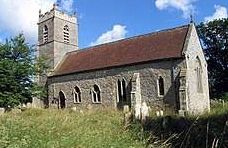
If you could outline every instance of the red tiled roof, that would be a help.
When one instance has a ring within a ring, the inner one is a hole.
[[[177,58],[182,57],[182,52],[189,26],[187,25],[180,27],[176,28],[157,32],[148,34],[126,39],[121,40],[114,42],[96,46],[67,53],[65,57],[59,66],[55,70],[54,75],[60,75],[91,70],[99,69],[117,66],[132,64],[149,61],[156,60],[171,58]]]

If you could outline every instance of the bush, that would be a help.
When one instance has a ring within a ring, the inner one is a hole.
[[[228,100],[228,92],[224,93],[223,94],[221,97],[221,99],[227,102]]]

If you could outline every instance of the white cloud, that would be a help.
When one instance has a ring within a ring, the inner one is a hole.
[[[115,41],[122,39],[124,39],[125,38],[127,33],[126,26],[118,25],[114,25],[112,29],[113,30],[110,30],[105,33],[104,33],[99,37],[98,38],[96,41],[91,43],[91,47],[93,45],[96,45],[110,42]]]
[[[37,25],[39,13],[39,9],[41,9],[43,13],[50,10],[53,6],[53,3],[57,2],[57,0],[1,0],[0,9],[0,33],[2,32],[6,32],[12,36],[14,36],[18,34],[19,33],[23,33],[28,40],[33,43],[37,41]],[[65,10],[69,9],[70,12],[72,9],[72,5],[73,1],[71,0],[60,0],[60,4],[62,5],[61,9]]]
[[[63,11],[72,12],[73,10],[73,0],[60,0],[59,2],[59,6],[61,6],[61,8]]]
[[[155,3],[156,7],[160,10],[164,10],[170,8],[174,8],[182,11],[183,13],[183,17],[185,18],[189,18],[189,16],[195,12],[195,9],[193,3],[197,0],[155,0]]]
[[[216,5],[214,6],[215,10],[214,14],[211,16],[205,17],[204,19],[206,22],[211,21],[216,19],[227,18],[228,17],[228,13],[227,8],[219,5]]]

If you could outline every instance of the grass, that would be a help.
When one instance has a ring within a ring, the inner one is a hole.
[[[142,141],[137,141],[135,136],[133,132],[129,130],[125,130],[122,122],[123,120],[123,114],[119,112],[113,111],[105,111],[87,112],[81,113],[77,112],[73,112],[66,110],[63,111],[59,110],[48,110],[34,109],[30,109],[20,113],[7,113],[0,117],[0,147],[2,148],[6,147],[13,148],[15,147],[20,148],[25,148],[29,147],[40,148],[71,148],[75,147],[80,148],[98,148],[102,147],[106,148],[114,147],[112,148],[132,147],[139,148],[145,146]]]
[[[137,121],[133,121],[126,130],[123,123],[123,114],[120,112],[107,110],[97,111],[88,111],[83,113],[75,112],[68,110],[53,110],[31,109],[25,111],[21,113],[7,113],[0,117],[0,148],[8,147],[11,148],[17,147],[18,148],[37,147],[46,148],[71,148],[75,147],[80,148],[101,148],[124,148],[133,147],[137,148],[144,147],[152,147],[167,148],[171,147],[186,148],[199,148],[203,147],[218,148],[228,147],[228,102],[223,105],[221,104],[213,106],[210,113],[206,113],[200,116],[179,117],[174,115],[169,115],[157,118],[158,117],[153,116],[148,119],[146,123],[142,124]]]
[[[141,139],[146,140],[148,146],[154,146],[155,144],[159,147],[163,147],[194,148],[203,148],[207,147],[214,148],[228,148],[228,103],[224,104],[225,105],[219,104],[212,107],[210,113],[206,113],[202,115],[198,116],[193,116],[181,117],[173,115],[161,117],[158,118],[153,116],[148,119],[146,123],[142,125],[143,129],[143,133],[139,128],[135,132],[141,133]],[[140,124],[136,120],[130,127],[132,130],[137,129],[136,127]]]

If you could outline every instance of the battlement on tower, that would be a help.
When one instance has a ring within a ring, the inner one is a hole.
[[[58,9],[56,5],[54,4],[52,9],[49,11],[43,14],[42,14],[40,9],[39,14],[39,20],[38,24],[43,22],[54,17],[64,20],[65,20],[71,23],[75,23],[77,22],[76,15],[76,14],[71,15]]]

